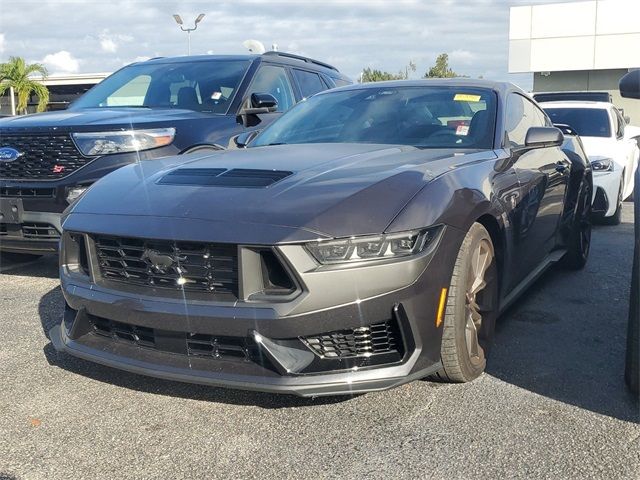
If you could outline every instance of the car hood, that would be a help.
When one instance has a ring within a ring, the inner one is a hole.
[[[206,118],[213,122],[224,119],[225,115],[216,115],[181,109],[143,108],[88,108],[90,109],[68,110],[11,117],[0,119],[0,131],[49,131],[54,130],[63,132],[70,131],[93,131],[101,127],[110,130],[125,128],[151,126],[158,124],[174,123],[183,120],[191,120],[199,118]]]
[[[146,161],[120,169],[97,182],[72,208],[65,228],[105,233],[132,234],[130,228],[147,236],[168,235],[172,238],[193,239],[206,228],[209,240],[236,242],[283,242],[304,239],[381,233],[416,193],[435,177],[461,163],[495,155],[492,151],[468,151],[464,154],[450,150],[424,150],[402,146],[350,144],[286,145],[224,151],[205,155],[197,154]],[[249,188],[163,184],[177,168],[186,169],[244,169],[287,172],[291,174],[267,187]],[[267,235],[263,229],[267,225],[281,230]]]
[[[589,157],[594,156],[605,156],[612,157],[617,146],[617,142],[613,138],[597,137],[593,137],[581,136],[581,138],[585,151]]]

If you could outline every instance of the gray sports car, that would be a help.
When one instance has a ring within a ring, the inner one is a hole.
[[[560,261],[570,268],[582,268],[588,258],[590,239],[591,171],[577,138],[564,135],[529,97],[512,84],[460,79],[359,84],[319,94],[299,104],[254,138],[239,138],[240,149],[151,160],[122,168],[94,184],[68,211],[64,220],[60,271],[66,306],[63,322],[50,332],[56,349],[115,368],[168,379],[227,387],[289,393],[305,396],[355,393],[390,388],[425,376],[458,383],[472,380],[483,372],[497,317],[549,266]]]

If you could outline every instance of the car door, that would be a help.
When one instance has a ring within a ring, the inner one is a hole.
[[[300,69],[294,68],[293,67],[292,72],[298,86],[302,98],[307,98],[315,94],[328,88],[318,73]]]
[[[253,93],[267,93],[272,95],[277,100],[278,104],[276,111],[271,113],[258,114],[260,121],[258,128],[262,129],[294,105],[296,101],[290,78],[285,68],[279,65],[263,63],[259,67],[244,97],[247,98]]]
[[[513,156],[515,171],[520,185],[517,203],[513,213],[513,237],[515,257],[517,265],[514,280],[517,284],[542,263],[556,245],[556,236],[563,211],[564,201],[571,165],[569,160],[559,147],[529,148],[525,143],[527,131],[532,127],[552,126],[550,120],[534,103],[523,95],[516,93],[510,93],[507,100],[505,125],[506,129],[505,136],[506,147],[510,148]]]

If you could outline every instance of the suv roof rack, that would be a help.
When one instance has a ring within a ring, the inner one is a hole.
[[[279,56],[303,61],[308,63],[312,63],[338,72],[337,68],[329,64],[322,62],[309,58],[289,53],[276,51],[270,51],[263,53],[263,55],[274,56]]]

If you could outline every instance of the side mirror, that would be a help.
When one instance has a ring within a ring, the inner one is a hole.
[[[249,143],[260,133],[260,130],[253,130],[248,132],[244,132],[236,136],[233,140],[237,148],[246,148]]]
[[[246,127],[251,127],[259,124],[260,120],[257,115],[277,111],[278,103],[274,96],[268,93],[252,93],[251,96],[244,100],[237,117],[238,122],[243,124]]]
[[[532,127],[528,129],[525,139],[525,146],[531,148],[540,148],[556,146],[560,146],[564,141],[564,136],[561,130],[555,127]]]
[[[640,99],[640,70],[635,70],[630,72],[623,76],[619,83],[619,87],[621,96],[627,98],[631,98]]]
[[[624,120],[627,125],[630,124],[630,116],[626,115],[623,116]]]

